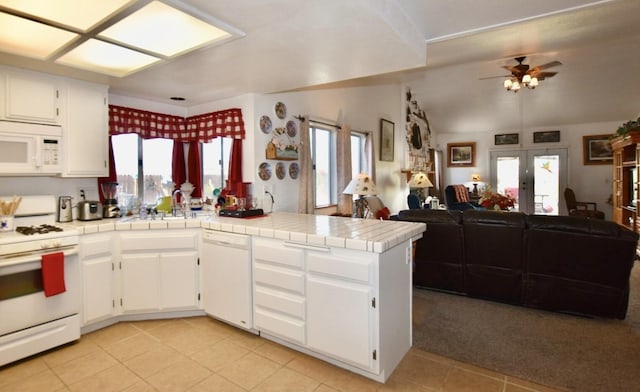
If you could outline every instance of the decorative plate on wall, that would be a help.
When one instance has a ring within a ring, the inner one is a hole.
[[[260,129],[261,129],[263,133],[267,134],[271,132],[272,128],[272,122],[269,116],[265,115],[262,115],[260,119]]]
[[[259,165],[259,169],[258,174],[260,178],[264,181],[270,180],[271,176],[271,167],[269,163],[265,162],[264,162]]]
[[[285,164],[282,162],[278,162],[276,165],[276,177],[279,179],[284,179],[284,178],[286,174]]]
[[[275,105],[275,111],[276,115],[279,119],[283,119],[286,117],[287,113],[287,109],[285,104],[281,102],[277,102]]]
[[[287,135],[290,137],[295,137],[297,134],[297,125],[295,121],[291,120],[288,120],[286,124]]]
[[[297,179],[299,174],[299,164],[296,162],[294,162],[290,164],[289,168],[289,172],[290,178],[295,179]]]

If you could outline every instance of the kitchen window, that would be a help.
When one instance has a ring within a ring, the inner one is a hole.
[[[118,201],[121,207],[130,208],[137,206],[130,205],[135,198],[140,198],[142,203],[149,205],[154,205],[160,197],[171,195],[174,189],[172,178],[172,160],[173,140],[160,138],[150,139],[142,139],[136,134],[112,135],[112,141],[117,178],[119,184]],[[202,145],[203,198],[212,198],[213,189],[223,187],[228,173],[228,168],[226,164],[229,160],[232,142],[231,138],[218,137]]]

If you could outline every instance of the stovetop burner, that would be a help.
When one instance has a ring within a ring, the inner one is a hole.
[[[38,226],[17,226],[15,230],[19,233],[26,235],[41,234],[45,234],[51,232],[59,232],[64,230],[59,227],[47,224],[43,224]]]

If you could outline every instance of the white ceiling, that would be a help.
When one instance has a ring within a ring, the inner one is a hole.
[[[219,0],[184,0],[185,4],[192,6],[244,32],[244,37],[223,45],[205,48],[123,78],[114,78],[0,52],[0,63],[110,84],[112,93],[190,106],[249,93],[269,93],[293,90],[399,82],[413,86],[420,105],[428,114],[433,129],[445,131],[479,131],[516,128],[523,126],[544,126],[618,120],[636,117],[640,112],[640,31],[638,20],[640,0],[595,1],[577,0]],[[560,72],[555,77],[545,80],[535,91],[507,92],[502,88],[502,79],[478,80],[483,77],[506,75],[503,65],[514,65],[513,56],[526,55],[531,66],[558,60],[564,65],[550,70]],[[182,104],[168,100],[173,96],[186,97]]]

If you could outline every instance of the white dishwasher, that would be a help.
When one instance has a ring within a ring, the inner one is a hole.
[[[250,237],[246,235],[204,229],[202,237],[201,256],[203,304],[206,313],[216,318],[245,329],[253,329],[252,310],[252,302]]]

